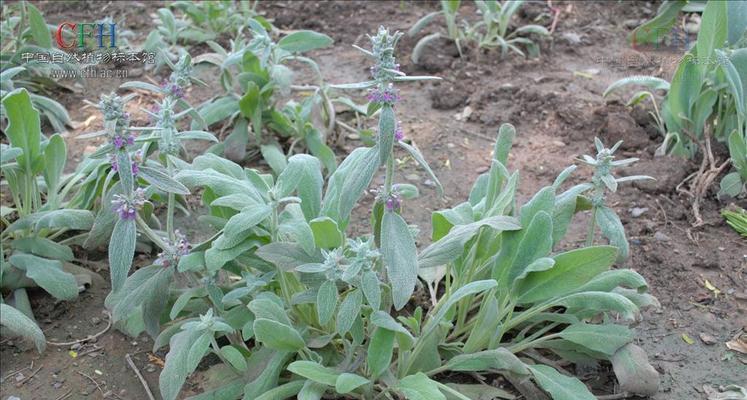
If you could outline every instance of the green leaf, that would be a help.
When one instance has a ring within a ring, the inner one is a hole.
[[[244,356],[235,346],[230,345],[222,347],[220,351],[223,356],[233,367],[242,372],[247,370],[247,364]]]
[[[608,238],[611,245],[615,246],[618,250],[617,259],[618,262],[623,262],[627,257],[629,250],[629,246],[625,234],[624,228],[618,216],[611,208],[604,206],[597,208],[595,216],[596,222],[604,236]]]
[[[0,325],[6,328],[15,334],[33,341],[39,353],[43,352],[46,347],[46,341],[43,333],[33,320],[18,310],[4,303],[0,302]]]
[[[339,226],[345,226],[353,208],[364,191],[369,185],[379,165],[378,160],[378,148],[357,148],[351,152],[329,178],[329,182],[322,205],[322,214],[328,216],[337,221]]]
[[[634,47],[641,44],[656,44],[663,40],[675,24],[680,11],[688,2],[684,0],[675,0],[663,2],[654,18],[635,29],[630,35],[629,39],[632,43]]]
[[[186,195],[190,194],[189,190],[181,183],[171,178],[165,170],[163,170],[147,166],[141,166],[139,169],[138,176],[143,178],[157,188],[165,192],[182,195]]]
[[[379,310],[381,301],[381,295],[380,282],[377,275],[375,271],[368,271],[363,274],[362,279],[361,286],[364,294],[368,303],[372,308],[375,311]]]
[[[569,295],[554,301],[552,305],[559,305],[567,307],[567,313],[572,314],[579,314],[580,317],[593,316],[603,312],[613,311],[621,314],[622,318],[627,319],[632,319],[638,310],[637,306],[627,298],[617,293],[597,292],[583,292]]]
[[[194,130],[186,131],[179,132],[176,136],[177,139],[182,140],[201,140],[218,143],[218,140],[212,133],[204,131]]]
[[[66,209],[62,209],[38,214],[39,218],[36,223],[35,229],[58,229],[81,230],[90,230],[93,224],[94,218],[93,214],[89,210]]]
[[[277,44],[279,48],[293,53],[297,52],[299,53],[329,46],[334,41],[327,35],[307,30],[301,30],[290,34],[282,38]]]
[[[369,343],[367,351],[367,363],[371,376],[373,379],[377,378],[385,371],[389,368],[393,352],[394,340],[395,333],[389,329],[377,328],[374,332]]]
[[[118,291],[123,285],[132,264],[132,260],[134,256],[137,237],[137,230],[135,220],[118,219],[114,226],[108,250],[109,256],[110,273],[112,284],[112,291]]]
[[[332,317],[337,306],[338,298],[338,294],[337,287],[334,281],[325,281],[318,290],[316,301],[319,324],[326,325]]]
[[[472,223],[457,226],[451,229],[445,236],[433,243],[421,252],[418,256],[418,262],[419,268],[428,268],[446,264],[454,260],[462,254],[466,243],[473,238],[482,227],[489,227],[498,232],[520,230],[521,227],[515,218],[506,216],[495,216]]]
[[[513,353],[504,348],[498,348],[496,349],[483,351],[475,353],[465,354],[458,355],[449,360],[445,367],[453,371],[460,371],[464,372],[475,371],[481,371],[485,372],[497,370],[509,371],[521,375],[526,375],[530,373],[525,364],[518,359]]]
[[[439,196],[443,195],[443,188],[440,182],[435,174],[432,170],[422,154],[417,147],[408,144],[402,141],[398,141],[397,144],[406,150],[426,172],[429,176],[432,181],[436,184],[437,192]]]
[[[32,3],[25,3],[24,6],[27,7],[28,16],[31,33],[34,40],[39,46],[47,49],[51,48],[52,44],[50,31],[40,11]]]
[[[298,400],[320,400],[326,391],[327,386],[310,380],[307,380],[302,388],[298,394]]]
[[[256,339],[269,348],[282,351],[289,351],[294,352],[299,350],[305,346],[305,342],[298,332],[290,326],[271,320],[263,318],[258,318],[253,325]]]
[[[498,283],[494,280],[490,279],[470,282],[466,285],[461,287],[452,293],[443,304],[439,303],[437,312],[435,314],[426,324],[423,329],[421,337],[425,336],[435,329],[441,321],[446,315],[450,308],[463,298],[472,295],[492,289],[496,287]]]
[[[412,37],[415,36],[427,25],[437,16],[442,14],[442,11],[436,11],[427,14],[418,20],[408,31],[408,36]]]
[[[188,376],[196,369],[198,364],[208,349],[212,332],[208,332],[196,330],[186,330],[178,333],[171,338],[169,345],[170,350],[166,357],[164,368],[159,377],[159,388],[164,400],[175,400]]]
[[[331,386],[335,386],[340,373],[312,361],[296,361],[288,365],[287,370],[298,375],[316,382]]]
[[[76,298],[78,294],[78,286],[75,277],[62,269],[62,263],[59,261],[46,259],[29,254],[18,253],[11,256],[8,261],[14,266],[26,272],[26,276],[34,281],[42,288],[56,298],[62,300],[70,300]]]
[[[471,400],[493,400],[497,398],[513,400],[517,397],[505,390],[500,389],[496,387],[483,384],[465,384],[447,383],[446,386],[467,397]],[[461,400],[461,399],[446,392],[446,396],[448,400]]]
[[[727,11],[727,2],[723,1],[708,1],[702,15],[702,19],[696,45],[697,53],[698,57],[707,60],[713,55],[715,49],[722,48],[728,36]]]
[[[526,277],[515,284],[514,291],[517,296],[517,300],[519,304],[533,303],[570,293],[604,271],[608,270],[614,261],[617,254],[616,248],[611,246],[595,246],[582,248],[559,254],[553,257],[555,262],[553,267],[547,270],[528,273]]]
[[[273,143],[271,144],[261,145],[260,148],[263,157],[271,167],[275,174],[280,174],[285,168],[287,164],[286,157],[277,143]]]
[[[320,212],[322,195],[322,190],[324,182],[321,170],[321,166],[319,160],[312,156],[301,154],[290,157],[288,168],[294,168],[298,167],[302,172],[301,178],[296,188],[298,196],[302,200],[301,205],[306,220],[310,220],[318,216]]]
[[[338,393],[343,394],[349,393],[361,386],[370,383],[369,380],[356,374],[348,373],[341,373],[337,378],[335,384],[335,388]]]
[[[344,336],[351,329],[356,318],[360,315],[360,311],[362,304],[362,295],[360,289],[355,289],[347,294],[345,298],[340,305],[336,321],[336,329],[339,334]]]
[[[553,400],[596,400],[596,398],[581,381],[574,377],[569,377],[561,374],[553,368],[545,365],[537,364],[539,365],[529,365],[528,367],[534,376],[535,380],[539,385],[543,389],[551,395]]]
[[[301,390],[305,383],[303,380],[295,380],[283,384],[273,388],[267,391],[260,396],[254,400],[282,400],[290,398],[296,395]]]
[[[418,372],[417,374],[411,375],[401,379],[398,385],[398,389],[404,394],[407,399],[412,400],[446,400],[445,395],[439,391],[437,383],[428,378],[424,373]]]
[[[17,161],[21,168],[28,171],[32,171],[32,167],[40,153],[40,145],[41,131],[40,127],[39,112],[32,105],[28,92],[23,88],[19,88],[5,95],[2,100],[8,122],[5,132],[9,140],[12,147],[21,148],[23,152]]]
[[[318,248],[328,249],[335,248],[342,246],[344,238],[342,233],[338,227],[337,223],[331,218],[325,216],[316,218],[310,221],[309,224],[314,235],[314,239],[315,243]]]
[[[239,108],[242,114],[245,118],[250,120],[254,117],[256,110],[259,105],[260,99],[260,89],[256,83],[252,81],[248,81],[246,85],[246,91],[244,95],[239,101]]]
[[[382,228],[381,248],[382,258],[386,267],[391,284],[393,301],[395,309],[399,310],[407,303],[415,287],[417,279],[417,257],[415,243],[407,225],[400,215],[394,212],[385,212],[383,217]]]
[[[282,324],[290,326],[291,324],[290,320],[282,306],[279,299],[270,297],[259,298],[254,300],[249,303],[248,307],[257,318],[263,318],[278,322]]]
[[[663,79],[657,77],[642,75],[635,75],[633,76],[627,77],[616,81],[608,87],[603,93],[603,97],[607,97],[608,95],[622,87],[631,85],[638,86],[643,86],[653,91],[658,90],[663,90],[668,91],[670,87],[670,83]]]
[[[411,59],[414,64],[419,65],[420,58],[423,52],[427,47],[428,43],[437,40],[443,36],[438,32],[436,32],[425,36],[418,41],[412,51],[411,55]]]
[[[559,333],[562,338],[582,346],[596,352],[603,353],[611,357],[619,348],[632,341],[634,337],[633,331],[622,325],[608,324],[603,324],[599,325],[595,324],[578,323],[571,325]]]
[[[223,232],[223,237],[218,248],[223,249],[229,249],[239,244],[245,240],[247,232],[269,217],[272,212],[272,208],[267,205],[256,205],[247,207],[237,214],[230,218],[224,227]]]
[[[322,261],[320,254],[310,255],[305,252],[301,246],[293,243],[283,242],[276,242],[262,246],[256,251],[256,255],[267,261],[276,265],[280,270],[287,271],[291,271],[300,266],[305,264],[318,263]]]
[[[728,26],[728,43],[733,46],[742,39],[747,31],[747,3],[736,1],[729,1],[727,4]]]
[[[35,237],[28,237],[15,240],[12,243],[13,248],[26,253],[30,253],[38,256],[55,260],[67,261],[71,261],[74,259],[74,255],[70,247],[59,244],[46,238],[34,236]]]
[[[44,177],[45,181],[47,184],[47,194],[52,198],[56,198],[58,187],[64,168],[67,157],[66,148],[64,141],[60,135],[56,134],[50,138],[44,151],[45,162]]]
[[[116,294],[110,301],[115,302],[112,312],[112,316],[115,321],[121,321],[126,319],[136,312],[138,308],[149,302],[155,297],[163,297],[163,290],[168,291],[168,287],[173,277],[173,268],[165,268],[159,265],[152,265],[139,269],[129,277],[125,281],[121,291]]]
[[[741,193],[743,185],[740,177],[738,172],[731,172],[723,177],[720,183],[720,189],[717,196],[727,195],[733,197],[735,197]]]

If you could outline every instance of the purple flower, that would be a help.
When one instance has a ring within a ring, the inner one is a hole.
[[[370,89],[367,98],[369,102],[386,104],[393,105],[400,100],[400,96],[398,91],[390,84],[388,87],[382,90],[378,89]]]
[[[401,120],[400,123],[399,121],[395,130],[395,135],[394,133],[395,140],[399,141],[403,140],[404,136],[404,132],[402,127],[401,124]]]
[[[386,199],[385,204],[385,206],[386,210],[391,212],[393,211],[397,211],[401,208],[401,204],[399,199],[397,195],[393,193]]]
[[[138,150],[133,157],[131,167],[132,175],[137,176],[139,172],[139,163],[142,162],[142,153]],[[111,170],[118,173],[119,167],[116,154],[110,152],[109,157],[109,161],[111,166]]]
[[[184,90],[179,84],[166,81],[164,81],[161,85],[162,90],[168,95],[178,98],[184,98]]]
[[[119,135],[115,136],[112,140],[112,144],[114,148],[118,150],[119,149],[123,148],[126,146],[133,145],[134,143],[134,136],[126,134],[124,135]]]
[[[135,220],[137,213],[137,209],[132,205],[130,201],[123,196],[119,195],[115,195],[113,201],[112,199],[113,210],[118,214],[120,219],[125,220]]]
[[[173,242],[164,238],[168,248],[158,254],[158,257],[153,264],[161,265],[166,267],[177,264],[181,257],[190,253],[191,245],[187,240],[185,235],[178,230],[174,230],[175,238]]]
[[[131,199],[123,195],[114,195],[112,202],[113,210],[118,214],[120,219],[125,220],[134,220],[137,215],[137,211],[142,208],[145,202],[145,190],[142,188],[137,188],[132,194]]]

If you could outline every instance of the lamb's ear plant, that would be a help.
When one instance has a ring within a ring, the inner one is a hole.
[[[589,196],[591,215],[587,235],[586,246],[592,246],[594,242],[595,227],[599,227],[602,234],[609,240],[610,244],[618,248],[618,262],[622,263],[627,257],[629,249],[627,240],[622,222],[613,209],[606,205],[606,192],[616,192],[619,183],[653,179],[651,176],[636,175],[617,177],[613,175],[613,169],[628,166],[636,162],[638,158],[629,158],[615,161],[614,152],[621,146],[622,140],[610,148],[606,148],[599,138],[594,139],[597,152],[596,158],[585,154],[580,161],[592,167],[594,172],[590,183],[586,184],[591,192]]]
[[[627,269],[610,270],[619,250],[612,246],[594,246],[553,254],[553,248],[563,239],[583,193],[591,188],[585,183],[556,194],[573,167],[519,208],[514,197],[519,177],[505,166],[515,131],[510,125],[501,126],[490,171],[479,177],[466,203],[433,214],[433,243],[418,254],[413,232],[400,214],[417,190],[409,185],[395,183],[394,143],[425,163],[415,147],[404,143],[395,108],[398,98],[397,83],[429,77],[407,77],[396,69],[393,53],[399,35],[381,28],[372,39],[372,49],[362,51],[374,61],[373,80],[337,86],[344,89],[368,89],[372,107],[379,108],[379,128],[376,146],[356,148],[325,182],[320,161],[311,155],[293,155],[277,178],[209,154],[195,158],[191,164],[182,164],[174,179],[200,194],[209,213],[199,220],[214,229],[207,240],[189,249],[184,241],[151,265],[136,271],[110,300],[115,319],[124,320],[140,313],[151,328],[170,320],[155,339],[154,350],[170,344],[159,386],[164,399],[173,400],[202,358],[210,352],[222,361],[214,370],[214,389],[193,398],[260,399],[319,399],[326,396],[365,398],[470,399],[463,391],[488,396],[496,389],[480,384],[455,387],[440,382],[446,373],[500,373],[534,381],[556,399],[595,399],[583,383],[546,364],[549,356],[590,363],[608,359],[633,373],[634,379],[649,379],[650,367],[638,358],[632,331],[627,325],[644,305],[655,304],[641,275]],[[370,233],[351,237],[351,212],[381,166],[386,168],[385,181],[372,208]],[[406,308],[420,278],[431,291],[432,303]],[[175,287],[176,274],[185,276],[186,288]]]
[[[94,217],[90,210],[77,209],[67,195],[77,183],[76,175],[67,175],[63,173],[67,157],[65,141],[58,134],[47,138],[41,132],[39,111],[33,107],[32,100],[26,89],[17,89],[3,96],[2,103],[8,119],[6,133],[10,145],[2,144],[2,185],[9,191],[13,206],[3,206],[0,217],[3,227],[0,246],[4,249],[0,267],[0,289],[12,292],[8,304],[3,304],[3,314],[0,323],[19,333],[33,338],[40,352],[44,347],[44,338],[33,321],[33,315],[26,291],[27,288],[39,287],[61,301],[76,298],[80,288],[90,281],[83,269],[69,263],[75,258],[69,245],[82,237],[92,226]]]
[[[747,13],[747,3],[710,1],[704,6],[702,21],[696,44],[681,58],[670,85],[665,85],[659,78],[645,77],[626,78],[613,84],[606,93],[629,84],[644,84],[651,88],[668,90],[660,111],[655,109],[657,128],[665,134],[659,153],[665,153],[693,158],[699,150],[707,162],[703,164],[698,174],[694,175],[693,188],[709,180],[707,170],[723,170],[727,164],[717,165],[710,149],[712,139],[727,143],[734,170],[721,179],[719,196],[728,195],[734,197],[744,193],[747,181],[747,106],[745,102],[747,67],[747,43],[744,39],[747,29],[747,22],[741,17]],[[640,92],[632,98],[636,100],[649,95],[645,92]],[[700,218],[694,208],[696,220]],[[672,1],[668,7],[675,7]]]
[[[482,15],[482,20],[468,27],[465,35],[469,38],[475,40],[479,48],[493,49],[500,48],[502,58],[506,56],[509,50],[525,57],[525,55],[520,46],[525,47],[530,56],[538,56],[539,48],[536,43],[526,36],[532,34],[543,36],[550,36],[549,31],[543,26],[533,24],[523,25],[509,32],[509,26],[514,15],[520,8],[524,2],[523,0],[513,0],[501,2],[497,0],[476,0],[475,4]]]
[[[523,25],[509,32],[509,28],[512,18],[523,4],[524,0],[510,0],[501,2],[497,0],[476,0],[475,4],[482,17],[480,21],[473,24],[463,21],[463,27],[459,27],[456,21],[460,1],[452,1],[442,0],[442,10],[427,14],[415,23],[407,33],[411,37],[416,35],[436,17],[442,15],[446,21],[447,31],[446,36],[438,32],[422,37],[413,49],[411,57],[413,62],[417,64],[428,43],[444,37],[454,41],[461,56],[462,46],[467,43],[472,43],[480,49],[500,49],[501,58],[506,56],[509,50],[521,55],[526,55],[522,48],[526,48],[530,56],[538,56],[539,48],[536,43],[527,36],[531,34],[542,36],[550,36],[549,32],[545,27],[534,24]]]
[[[453,41],[457,47],[461,56],[462,53],[462,44],[465,37],[464,31],[458,26],[457,21],[458,11],[461,4],[461,0],[441,0],[441,10],[427,14],[417,21],[408,31],[408,37],[414,37],[435,19],[442,16],[446,24],[446,35],[436,32],[425,36],[419,40],[413,50],[411,57],[413,62],[417,64],[423,52],[429,43],[445,37]]]
[[[0,31],[4,39],[0,51],[0,97],[3,97],[17,88],[27,88],[33,105],[57,132],[65,132],[72,123],[66,109],[58,102],[46,96],[46,92],[56,87],[54,73],[72,73],[79,68],[70,62],[54,63],[48,61],[55,55],[65,60],[67,54],[53,46],[50,28],[40,11],[31,2],[21,1],[11,4],[3,4],[3,18],[0,24]],[[0,106],[0,121],[7,119],[6,110]],[[25,59],[24,54],[32,54],[35,58]],[[47,62],[39,61],[39,57],[47,57]]]
[[[215,97],[200,106],[200,112],[209,126],[223,122],[223,130],[231,129],[223,142],[210,150],[238,162],[259,152],[277,174],[281,173],[293,151],[304,145],[311,154],[321,159],[329,174],[337,167],[334,155],[325,142],[335,126],[335,108],[320,70],[315,61],[302,54],[310,51],[331,45],[332,39],[326,35],[312,31],[297,31],[289,34],[276,41],[272,38],[274,27],[262,18],[256,17],[249,20],[248,25],[252,39],[245,43],[242,37],[232,41],[230,51],[213,42],[207,42],[215,52],[201,55],[196,61],[211,64],[220,68],[220,81],[226,93]],[[314,77],[314,84],[302,85],[294,84],[294,71],[287,65],[293,61],[297,61],[309,67]],[[301,105],[301,110],[286,99],[294,92],[304,93],[308,95]],[[317,126],[312,123],[311,111],[318,112],[323,123]],[[283,141],[290,141],[287,153],[281,145]]]

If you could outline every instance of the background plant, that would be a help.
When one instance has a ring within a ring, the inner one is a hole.
[[[13,207],[2,206],[1,218],[3,227],[2,240],[3,255],[0,259],[0,288],[13,292],[8,301],[13,305],[2,304],[3,311],[0,323],[19,334],[32,338],[38,350],[42,351],[45,346],[44,336],[35,324],[26,289],[39,286],[57,299],[69,300],[78,296],[79,288],[90,282],[90,278],[83,269],[69,263],[75,258],[68,244],[86,233],[70,236],[74,232],[87,231],[93,226],[93,215],[89,210],[76,208],[74,199],[70,200],[67,195],[78,182],[78,175],[63,175],[67,157],[66,144],[58,134],[46,138],[41,132],[39,111],[33,107],[31,97],[26,89],[21,88],[6,94],[1,101],[9,119],[6,132],[10,145],[2,144],[2,184],[10,191]]]
[[[428,43],[432,42],[440,38],[445,37],[455,43],[461,56],[462,50],[461,45],[465,37],[464,31],[460,29],[457,23],[458,10],[461,4],[461,0],[441,0],[441,10],[430,13],[421,18],[412,26],[408,32],[408,36],[414,37],[437,17],[443,16],[446,24],[446,35],[436,32],[425,36],[419,40],[413,50],[412,57],[413,62],[417,64],[422,52],[426,47]]]
[[[49,60],[54,54],[65,61],[67,54],[53,47],[50,28],[39,10],[31,3],[24,1],[13,3],[3,3],[3,17],[0,23],[0,31],[4,39],[0,53],[0,97],[3,97],[17,88],[26,88],[34,106],[49,122],[56,131],[63,132],[72,124],[66,109],[59,103],[45,95],[52,89],[59,88],[55,81],[53,71],[66,72],[78,70],[78,66],[70,62],[56,63],[39,61],[38,57],[45,57]],[[5,107],[0,107],[0,120],[7,119]],[[33,54],[36,58],[29,60],[23,58],[24,54]]]
[[[213,42],[208,42],[215,53],[205,53],[196,61],[209,63],[219,67],[221,72],[220,81],[226,93],[207,102],[200,107],[200,112],[208,125],[223,122],[225,126],[232,126],[232,130],[223,143],[214,147],[213,151],[237,161],[247,157],[246,149],[250,141],[277,174],[283,170],[297,144],[304,144],[312,154],[321,159],[328,172],[334,171],[336,163],[333,153],[324,140],[334,128],[335,110],[318,66],[313,60],[300,54],[330,45],[333,41],[328,36],[311,31],[296,31],[275,42],[271,36],[272,26],[263,19],[255,18],[248,21],[252,38],[248,43],[239,38],[231,42],[231,52]],[[310,67],[315,77],[316,85],[293,85],[294,72],[287,65],[292,61],[299,61]],[[292,100],[281,107],[280,102],[289,97],[292,91],[303,91],[311,94],[298,104]],[[320,128],[312,123],[312,113],[318,113],[325,123]],[[277,139],[288,138],[291,142],[287,155]]]
[[[414,37],[437,16],[443,15],[446,21],[447,29],[447,38],[455,42],[461,56],[463,43],[473,43],[480,49],[495,49],[500,48],[502,57],[506,55],[510,50],[524,56],[525,54],[519,46],[527,47],[530,56],[535,56],[539,54],[539,48],[536,43],[526,36],[530,34],[549,36],[549,31],[543,26],[533,24],[523,25],[509,32],[512,18],[525,1],[519,0],[512,0],[501,2],[497,0],[476,0],[475,4],[482,17],[480,21],[473,24],[463,21],[463,28],[459,27],[456,22],[457,13],[461,1],[452,1],[442,0],[442,10],[428,14],[415,23],[408,32],[409,36]],[[445,36],[439,33],[433,33],[420,39],[413,50],[412,57],[413,62],[417,64],[428,43]]]
[[[721,181],[720,195],[736,196],[743,192],[747,181],[747,132],[745,115],[747,111],[745,100],[747,68],[747,52],[743,38],[747,29],[747,23],[740,16],[747,12],[747,7],[744,3],[711,1],[706,4],[696,44],[682,58],[668,88],[657,79],[640,77],[616,82],[605,93],[627,84],[646,84],[658,89],[669,89],[656,124],[667,133],[659,151],[692,158],[699,149],[703,153],[700,171],[691,177],[689,193],[694,197],[693,210],[697,224],[702,223],[699,213],[698,203],[712,181],[730,165],[727,161],[718,165],[711,151],[711,139],[723,142],[728,146],[734,171],[726,175]]]

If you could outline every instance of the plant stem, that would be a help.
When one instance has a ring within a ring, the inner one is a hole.
[[[239,376],[243,376],[242,372],[237,369],[230,363],[225,359],[220,351],[220,348],[215,339],[214,335],[210,335],[211,341],[211,346],[212,346],[214,351],[213,351],[220,360],[226,365],[235,373]]]
[[[385,194],[388,196],[391,194],[393,182],[394,168],[394,160],[393,155],[390,155],[386,163],[386,173],[384,189]]]
[[[588,233],[587,235],[586,246],[588,247],[593,245],[595,226],[595,221],[598,208],[597,206],[593,206],[592,208],[592,212],[591,217],[589,223]]]
[[[560,337],[560,333],[554,333],[528,342],[522,343],[509,347],[507,349],[513,353],[518,353],[522,351],[535,346],[543,342]]]
[[[138,225],[142,231],[149,239],[163,250],[167,250],[169,247],[147,224],[139,214],[136,217],[137,226]]]
[[[168,233],[169,237],[172,242],[175,241],[174,224],[174,213],[175,193],[168,193],[167,214],[166,229]],[[167,157],[165,161],[166,162],[168,171],[169,177],[173,177],[173,171],[171,163]]]

